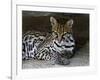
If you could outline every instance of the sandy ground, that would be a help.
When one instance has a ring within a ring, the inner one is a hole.
[[[89,44],[87,43],[84,47],[83,45],[83,49],[82,47],[79,51],[77,51],[75,56],[74,57],[70,59],[70,64],[68,65],[66,65],[66,67],[70,67],[81,66],[88,66],[89,64]],[[26,69],[39,68],[43,68],[56,67],[62,67],[65,65],[57,65],[59,64],[52,65],[50,61],[46,61],[32,60],[25,60],[23,61],[22,62],[22,69]]]

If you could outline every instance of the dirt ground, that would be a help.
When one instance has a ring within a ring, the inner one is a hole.
[[[88,66],[89,64],[89,44],[87,43],[84,47],[83,45],[83,49],[82,47],[79,51],[77,51],[74,57],[70,59],[70,64],[66,65],[66,67],[71,67],[84,66]],[[63,67],[63,65],[57,65],[59,64],[52,65],[50,61],[46,61],[32,60],[25,60],[23,61],[22,62],[22,69],[26,69],[39,68],[43,68],[56,67]],[[64,66],[65,66],[65,65],[64,64]]]

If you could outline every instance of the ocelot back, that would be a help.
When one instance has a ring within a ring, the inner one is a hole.
[[[35,45],[39,42],[39,38],[38,40],[37,38],[35,42],[34,39],[35,38],[37,37],[33,37],[30,41],[29,43],[29,39],[27,43],[28,44],[29,44],[31,41],[31,46],[32,46],[30,50],[29,49],[29,45],[27,45],[26,46],[26,42],[27,41],[23,40],[24,44],[24,49],[23,47],[24,52],[23,53],[25,56],[25,57],[22,58],[25,59],[27,55],[28,57],[26,58],[33,57],[31,58],[42,60],[54,60],[55,63],[64,64],[68,64],[68,58],[69,58],[74,54],[75,42],[75,41],[72,34],[72,30],[73,20],[71,19],[62,18],[58,18],[50,17],[50,20],[52,28],[52,33],[48,36],[50,37],[44,36],[42,35],[41,37],[44,39],[42,40],[41,41],[38,45]],[[33,36],[35,35],[32,35],[29,37]],[[28,36],[27,34],[25,37]],[[40,35],[38,36],[40,37]]]

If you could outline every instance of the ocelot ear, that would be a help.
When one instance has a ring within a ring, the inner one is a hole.
[[[71,19],[67,21],[67,26],[71,28],[72,28],[73,23],[74,23],[73,19]]]
[[[56,26],[57,25],[57,21],[54,17],[50,17],[50,21],[52,26]]]

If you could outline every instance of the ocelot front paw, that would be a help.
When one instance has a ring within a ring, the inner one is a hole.
[[[74,56],[74,52],[72,51],[62,51],[61,53],[61,57],[64,57],[68,59],[72,58]]]
[[[70,61],[68,59],[64,58],[59,58],[58,60],[57,58],[56,64],[62,65],[66,65],[70,64]]]

